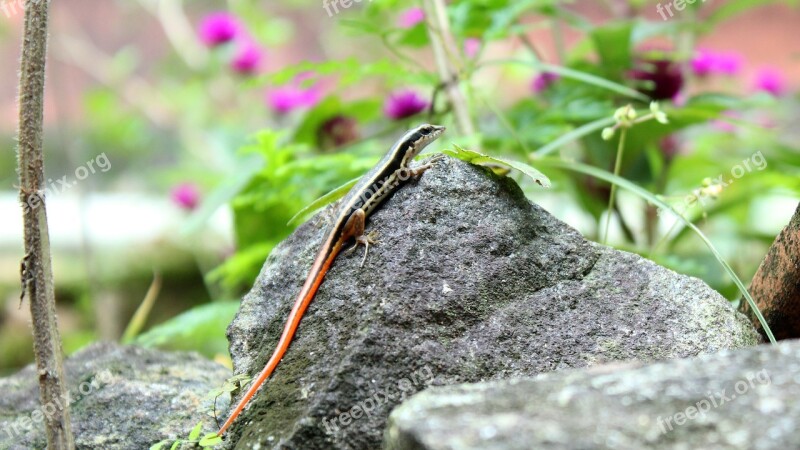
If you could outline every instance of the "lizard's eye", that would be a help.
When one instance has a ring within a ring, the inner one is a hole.
[[[431,133],[431,129],[427,127],[426,128],[422,128],[419,132],[424,136],[426,136],[430,134]]]

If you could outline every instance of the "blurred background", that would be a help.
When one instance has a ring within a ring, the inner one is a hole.
[[[485,153],[529,162],[553,180],[548,191],[521,177],[517,178],[531,199],[594,240],[627,250],[638,253],[677,271],[701,278],[735,303],[740,293],[698,237],[639,197],[620,191],[609,215],[609,184],[597,179],[536,165],[539,157],[575,160],[612,172],[620,133],[605,141],[600,135],[617,108],[629,104],[646,115],[649,100],[658,100],[670,124],[648,121],[630,129],[617,172],[673,205],[674,209],[700,227],[747,285],[775,236],[788,221],[800,196],[800,111],[797,92],[800,85],[800,12],[795,1],[727,1],[686,3],[659,1],[454,0],[446,4],[450,30],[443,36],[449,65],[458,75],[475,133],[455,132],[452,110],[444,93],[427,23],[432,18],[414,1],[279,0],[261,1],[74,0],[52,2],[45,112],[46,185],[59,321],[67,354],[97,340],[116,340],[166,348],[195,350],[229,364],[225,329],[272,248],[294,229],[287,222],[308,203],[368,170],[403,131],[425,121],[446,124],[451,130],[438,148],[457,143]],[[23,256],[21,207],[18,200],[15,151],[17,74],[23,14],[19,0],[0,0],[0,116],[0,315],[0,376],[33,361],[27,301],[20,306],[19,263]],[[609,89],[599,79],[629,90]]]

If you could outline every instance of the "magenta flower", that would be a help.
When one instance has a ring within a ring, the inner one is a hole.
[[[174,187],[171,192],[171,198],[174,203],[181,208],[190,211],[196,208],[200,201],[200,190],[194,183],[186,182]]]
[[[775,68],[771,67],[764,67],[757,72],[754,83],[755,90],[767,92],[775,96],[780,96],[786,91],[785,80],[781,72]]]
[[[557,81],[560,77],[559,75],[551,72],[543,72],[536,76],[533,80],[531,86],[532,90],[537,94],[542,92],[548,88]]]
[[[237,44],[238,48],[235,55],[230,64],[232,69],[238,73],[245,75],[253,74],[257,72],[260,66],[262,59],[262,52],[252,40],[248,39],[243,39]]]
[[[714,56],[708,51],[700,49],[694,57],[691,62],[692,69],[695,74],[699,76],[704,76],[709,74],[713,71],[714,67]]]
[[[322,91],[316,86],[312,86],[308,88],[301,88],[298,81],[293,84],[283,86],[273,90],[267,94],[267,103],[277,114],[285,114],[300,108],[312,107],[318,103],[322,97]]]
[[[718,71],[723,74],[732,76],[738,74],[742,65],[743,59],[740,53],[733,52],[728,53],[722,53],[718,55],[716,63]]]
[[[421,8],[417,7],[413,7],[408,9],[401,13],[398,19],[398,26],[402,28],[411,28],[420,23],[424,21],[425,17],[424,12]]]
[[[204,44],[210,47],[217,46],[228,42],[234,39],[240,33],[240,26],[237,18],[228,12],[220,11],[206,15],[201,21],[199,25],[199,37]]]
[[[720,74],[732,76],[738,74],[741,68],[743,61],[742,55],[736,52],[718,53],[703,49],[697,51],[697,53],[691,62],[692,69],[695,74],[699,76],[705,76],[713,74]]]
[[[467,38],[464,42],[464,51],[465,55],[469,58],[474,58],[478,53],[482,45],[481,39],[475,38]]]
[[[429,107],[429,102],[412,90],[403,90],[390,94],[384,105],[384,112],[386,116],[394,120],[399,120],[413,116],[423,111]]]

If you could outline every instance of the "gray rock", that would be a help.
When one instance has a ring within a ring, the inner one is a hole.
[[[798,448],[800,439],[800,340],[773,346],[763,346],[640,367],[604,367],[547,374],[531,379],[518,379],[429,389],[407,400],[391,414],[385,444],[388,450],[410,450],[479,449],[483,450],[544,449],[735,449],[778,450]]]
[[[596,245],[528,200],[512,180],[496,176],[487,170],[449,158],[401,189],[370,218],[366,227],[379,233],[380,243],[372,248],[363,268],[359,267],[362,252],[338,257],[308,311],[288,352],[274,374],[227,435],[230,448],[378,448],[389,413],[402,399],[428,386],[507,378],[623,360],[654,361],[753,345],[759,340],[752,326],[717,293],[699,280],[682,276],[634,255]],[[302,226],[273,251],[228,331],[236,373],[258,374],[273,351],[289,311],[326,232],[323,215]]]
[[[206,431],[216,430],[215,423],[202,409],[210,401],[206,398],[209,392],[218,387],[231,375],[228,369],[194,354],[163,352],[113,344],[94,344],[78,352],[64,362],[68,381],[71,418],[77,449],[126,449],[137,450],[146,449],[160,440],[170,438],[186,438],[190,430],[202,420]],[[31,365],[13,376],[0,380],[0,449],[45,449],[46,443],[41,418],[49,409],[39,407],[38,387],[35,367]]]

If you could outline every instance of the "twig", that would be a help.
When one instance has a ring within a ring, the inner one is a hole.
[[[74,449],[74,441],[70,425],[69,405],[63,401],[66,392],[62,358],[61,342],[57,326],[50,246],[44,195],[44,160],[42,142],[44,90],[47,46],[48,0],[26,0],[25,5],[24,31],[20,75],[19,102],[18,157],[20,184],[20,197],[23,209],[25,257],[23,261],[22,282],[29,296],[34,340],[34,350],[38,373],[40,401],[43,406],[51,406],[43,409],[54,413],[44,415],[45,430],[49,449]]]
[[[208,51],[197,43],[193,28],[185,14],[181,0],[139,0],[140,5],[158,19],[167,38],[176,52],[190,69],[199,69],[206,65],[209,58]]]
[[[65,62],[79,68],[96,80],[109,87],[116,89],[126,101],[144,114],[153,124],[165,130],[174,124],[175,118],[166,104],[159,100],[159,96],[146,80],[136,76],[129,76],[127,80],[121,80],[114,76],[111,58],[102,52],[87,39],[62,34],[54,44],[57,50],[54,54]]]
[[[427,29],[440,78],[445,85],[445,91],[452,106],[457,124],[461,132],[466,135],[473,135],[475,130],[466,101],[458,85],[459,70],[452,61],[458,54],[450,28],[445,5],[442,0],[424,0],[423,3],[428,24]]]

